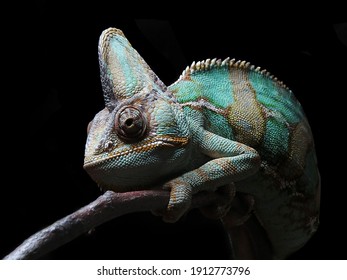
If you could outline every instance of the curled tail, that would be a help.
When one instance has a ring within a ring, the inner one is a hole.
[[[221,219],[230,241],[232,252],[231,259],[245,259],[249,260],[254,259],[274,259],[274,255],[271,243],[264,228],[262,226],[255,215],[253,211],[254,199],[250,196],[237,193],[232,202],[230,211]]]

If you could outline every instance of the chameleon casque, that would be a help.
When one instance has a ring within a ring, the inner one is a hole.
[[[105,106],[88,125],[88,135],[85,150],[84,168],[94,181],[104,190],[123,192],[157,187],[170,190],[170,200],[166,210],[159,213],[165,222],[176,222],[189,208],[193,194],[203,191],[220,191],[228,197],[228,202],[200,209],[206,216],[221,218],[230,236],[235,251],[234,258],[286,258],[305,244],[316,231],[319,223],[320,191],[320,180],[311,130],[301,106],[290,90],[281,82],[267,72],[244,61],[208,59],[193,64],[185,69],[177,81],[167,88],[128,41],[120,29],[108,28],[101,33],[98,48],[102,89],[104,94]],[[262,245],[257,242],[261,235],[269,245],[270,254],[261,254]],[[249,219],[256,220],[257,226],[254,231],[246,225]]]

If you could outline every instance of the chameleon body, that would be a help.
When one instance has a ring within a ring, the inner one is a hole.
[[[243,61],[211,59],[195,63],[185,69],[177,81],[168,87],[164,85],[143,59],[131,45],[119,29],[109,28],[101,34],[99,42],[99,57],[101,81],[106,107],[97,114],[89,125],[85,153],[84,168],[101,188],[121,192],[158,187],[171,190],[170,200],[166,210],[159,213],[166,222],[176,222],[189,208],[193,194],[203,191],[223,191],[230,202],[201,209],[207,215],[222,219],[231,236],[234,228],[242,228],[250,217],[256,220],[269,244],[271,258],[285,258],[303,246],[317,229],[319,221],[320,189],[320,180],[311,130],[300,104],[288,88],[265,70],[261,70]],[[243,235],[242,230],[230,238],[241,253],[236,258],[254,258],[252,254],[242,256],[242,243],[246,239],[246,246],[254,246],[253,240],[257,238],[258,233],[247,230]],[[244,214],[236,215],[241,209],[247,209]]]

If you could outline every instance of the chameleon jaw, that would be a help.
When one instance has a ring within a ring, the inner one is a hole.
[[[187,145],[189,141],[189,137],[181,137],[163,136],[158,137],[154,137],[140,144],[135,145],[131,145],[130,147],[123,150],[114,149],[109,152],[105,152],[95,155],[86,156],[84,160],[84,168],[89,168],[104,163],[105,161],[112,160],[135,153],[141,153],[152,150],[158,147],[181,147]]]

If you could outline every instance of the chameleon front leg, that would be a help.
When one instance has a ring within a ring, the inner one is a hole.
[[[201,152],[206,155],[212,158],[211,160],[196,169],[186,173],[166,183],[163,187],[171,190],[169,205],[163,215],[164,222],[176,222],[190,207],[192,195],[203,190],[214,191],[219,187],[244,179],[257,172],[260,166],[260,157],[256,150],[244,144],[228,139],[222,137],[202,129],[196,134],[196,142]]]

